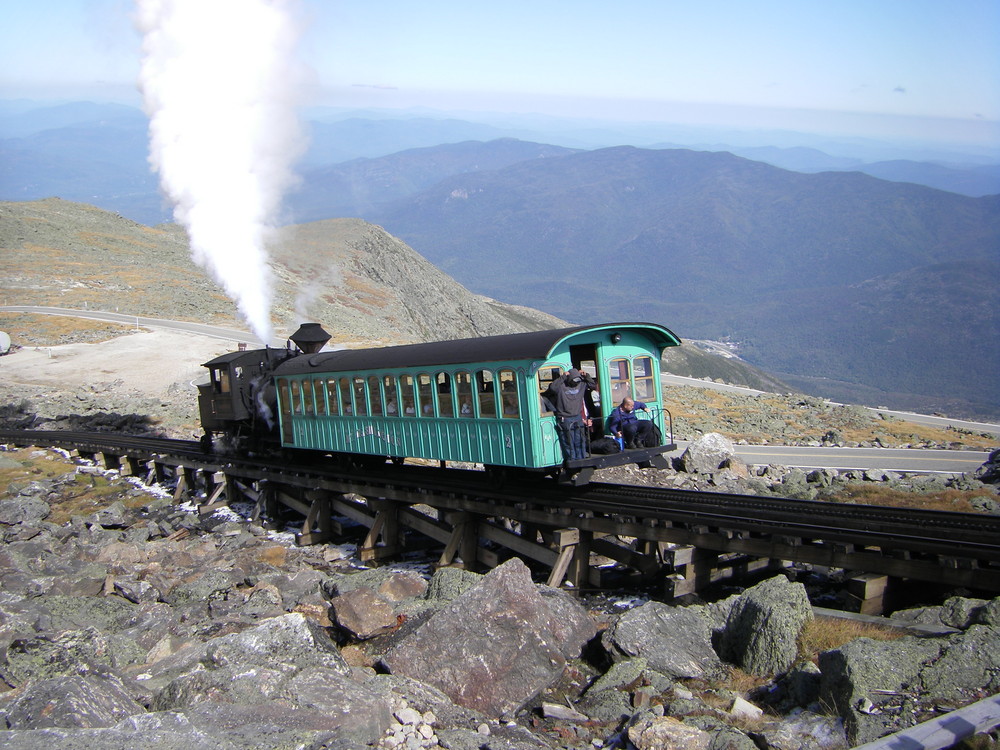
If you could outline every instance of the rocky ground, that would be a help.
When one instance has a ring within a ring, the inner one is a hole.
[[[12,748],[359,748],[363,747],[522,750],[546,748],[696,748],[741,750],[850,747],[1000,691],[1000,602],[954,597],[941,606],[896,613],[908,630],[839,631],[836,622],[814,617],[801,572],[771,578],[715,602],[674,606],[658,601],[582,600],[532,582],[529,570],[516,557],[485,576],[449,567],[435,572],[414,563],[370,570],[359,565],[350,542],[295,548],[290,535],[251,522],[239,507],[202,518],[191,505],[177,506],[166,489],[152,489],[45,449],[21,449],[0,453],[0,656],[0,746]]]

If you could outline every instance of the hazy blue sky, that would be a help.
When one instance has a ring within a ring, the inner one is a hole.
[[[873,134],[926,135],[1000,144],[1000,0],[625,0],[615,3],[586,0],[508,0],[491,3],[473,0],[301,0],[297,4],[303,21],[302,58],[313,71],[308,100],[343,106],[426,107],[591,116],[612,119],[680,120],[713,119],[732,125],[871,129]],[[118,97],[133,89],[139,66],[139,39],[131,24],[132,3],[125,0],[5,1],[0,29],[0,97],[98,96],[97,88],[117,86]],[[239,18],[219,36],[239,33]]]

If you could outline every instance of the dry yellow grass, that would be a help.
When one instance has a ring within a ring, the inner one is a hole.
[[[799,659],[816,662],[819,653],[840,647],[851,641],[862,637],[886,641],[895,640],[905,635],[902,631],[873,624],[846,619],[825,617],[816,617],[806,624],[799,636]]]
[[[851,484],[828,496],[827,499],[836,502],[861,504],[940,511],[969,512],[978,512],[971,501],[974,497],[983,497],[984,491],[945,489],[924,493],[918,493],[896,490],[877,483],[869,484]]]

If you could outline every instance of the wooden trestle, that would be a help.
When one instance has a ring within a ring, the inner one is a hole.
[[[990,556],[957,555],[910,554],[887,532],[889,554],[878,544],[868,547],[851,543],[850,535],[838,533],[829,541],[796,536],[779,522],[772,533],[763,520],[752,530],[728,527],[680,509],[689,520],[679,521],[662,513],[647,517],[632,511],[597,511],[565,507],[561,499],[527,484],[506,492],[493,488],[472,489],[481,474],[456,470],[436,473],[415,467],[387,468],[384,472],[337,476],[292,466],[265,466],[194,453],[150,454],[123,448],[120,456],[103,446],[85,453],[111,468],[152,481],[173,482],[175,500],[195,503],[199,513],[208,514],[229,503],[251,503],[254,520],[276,519],[286,507],[304,518],[295,540],[302,546],[350,537],[355,526],[360,560],[377,566],[414,550],[438,549],[436,564],[485,571],[515,555],[534,565],[551,585],[577,590],[647,583],[661,584],[665,597],[689,594],[725,578],[754,571],[783,568],[793,561],[852,572],[851,591],[861,612],[879,613],[894,579],[911,579],[984,590],[1000,590],[1000,569]],[[599,507],[618,508],[613,502]]]
[[[363,497],[357,493],[299,486],[294,482],[254,476],[244,468],[233,472],[194,465],[186,461],[165,456],[144,460],[111,454],[76,451],[110,468],[154,482],[173,484],[175,502],[194,502],[200,515],[208,515],[229,504],[240,502],[253,504],[252,520],[259,522],[278,517],[282,508],[291,509],[305,518],[295,538],[298,545],[318,544],[344,538],[354,525],[368,529],[358,547],[358,559],[373,566],[397,559],[405,552],[432,547],[443,547],[435,566],[487,570],[516,555],[548,571],[547,585],[578,591],[631,582],[662,582],[665,596],[681,596],[728,577],[765,568],[779,569],[788,562],[715,552],[657,539],[656,527],[634,519],[588,519],[587,529],[572,523],[576,519],[564,508],[480,500],[464,495],[442,495],[409,490],[392,490],[393,497]]]

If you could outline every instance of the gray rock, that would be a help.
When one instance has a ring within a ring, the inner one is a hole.
[[[11,729],[38,729],[50,727],[62,727],[93,728],[113,726],[126,716],[145,712],[145,708],[133,700],[118,680],[103,678],[91,675],[72,675],[51,678],[29,683],[6,707],[6,718]]]
[[[939,658],[925,667],[921,673],[921,681],[929,699],[948,702],[968,700],[975,697],[978,690],[992,694],[1000,690],[1000,631],[991,627],[980,625],[973,625],[966,631],[949,638]]]
[[[765,677],[785,672],[792,666],[797,655],[797,639],[804,625],[813,618],[811,606],[804,588],[801,584],[791,582],[783,576],[776,576],[752,587],[739,596],[731,609],[725,626],[720,635],[718,652],[723,659],[736,664],[749,673],[758,676]]]
[[[848,739],[852,746],[865,743],[914,723],[911,717],[883,712],[880,707],[889,701],[885,694],[874,691],[889,691],[902,692],[919,690],[921,685],[920,673],[924,665],[939,657],[942,645],[935,640],[906,637],[891,641],[877,641],[866,638],[856,639],[839,648],[819,654],[819,666],[821,671],[820,700],[835,710],[843,720]]]
[[[453,601],[466,591],[477,585],[483,579],[483,575],[453,567],[447,567],[436,570],[429,583],[425,596],[429,600]]]
[[[764,750],[848,750],[849,745],[842,721],[838,718],[802,711],[790,715],[778,721],[771,721],[750,733],[758,742],[758,747]]]
[[[50,505],[41,498],[23,494],[16,496],[17,497],[0,499],[0,524],[13,526],[20,524],[37,522],[49,517],[51,510]]]
[[[679,460],[682,470],[691,473],[710,473],[718,470],[723,463],[735,455],[735,447],[729,439],[718,433],[712,432],[703,436],[689,446],[681,456]]]
[[[987,603],[986,600],[965,598],[967,597],[949,597],[941,607],[940,619],[943,624],[962,630],[966,629],[978,620],[979,614]]]
[[[575,612],[576,623],[566,624],[567,608],[560,608],[558,618],[532,582],[528,569],[518,558],[514,558],[484,576],[480,583],[434,614],[413,633],[398,643],[383,656],[382,663],[393,673],[412,677],[435,686],[457,703],[494,717],[516,710],[561,676],[568,659],[579,655],[584,642],[578,635],[582,632],[590,633],[587,640],[597,631],[581,607]]]
[[[709,621],[693,608],[673,607],[657,602],[650,602],[621,614],[602,635],[602,643],[613,659],[619,660],[632,657],[644,657],[651,668],[673,678],[694,678],[711,679],[722,675],[725,667],[711,646],[711,634]]]

